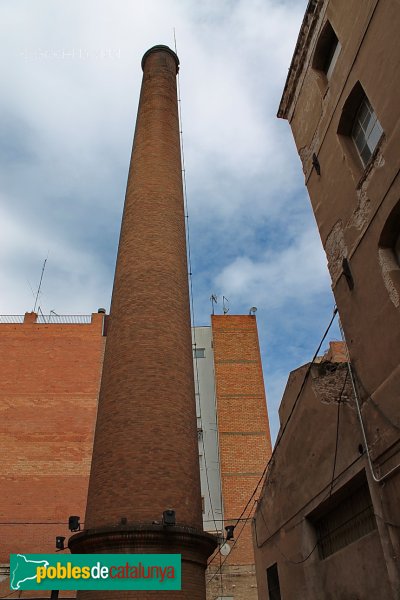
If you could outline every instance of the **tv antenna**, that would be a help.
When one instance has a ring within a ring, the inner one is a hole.
[[[36,309],[40,292],[43,278],[44,273],[48,257],[48,255],[44,261],[41,274],[38,288],[35,300],[35,303],[33,308],[33,312],[36,312]]]
[[[224,295],[223,297],[223,314],[225,315],[229,312],[229,308],[226,306],[225,302],[229,303],[229,301]]]
[[[212,306],[212,315],[214,315],[215,304],[217,304],[218,300],[216,295],[214,294],[212,294],[210,298],[210,299]]]

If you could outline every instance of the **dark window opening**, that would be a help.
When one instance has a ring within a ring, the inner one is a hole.
[[[400,290],[400,201],[398,201],[391,210],[382,230],[379,241],[379,254],[384,257],[384,264],[387,271],[390,271],[390,278],[398,290]]]
[[[329,80],[331,76],[341,49],[341,46],[335,32],[332,27],[329,21],[327,21],[322,30],[316,46],[312,66],[314,69],[320,71],[325,74],[326,78]]]
[[[368,485],[364,478],[357,477],[357,485],[351,482],[345,489],[332,496],[318,518],[312,519],[316,531],[320,558],[325,559],[345,547],[376,529],[376,522]]]
[[[398,265],[400,265],[400,232],[399,235],[398,235],[394,245],[394,252],[396,259]]]
[[[275,563],[267,569],[267,582],[268,588],[269,600],[281,600],[279,577],[278,572],[277,563]]]
[[[205,358],[205,348],[194,348],[193,350],[193,354],[194,358]]]

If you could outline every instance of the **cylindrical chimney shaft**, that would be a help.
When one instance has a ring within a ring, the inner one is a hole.
[[[154,46],[142,58],[143,78],[122,222],[101,385],[84,531],[72,537],[69,544],[72,552],[109,553],[182,553],[183,592],[167,592],[169,599],[203,600],[205,596],[204,571],[208,557],[215,547],[214,539],[202,531],[202,518],[188,285],[184,210],[176,79],[179,62],[175,53],[166,46]],[[79,599],[120,598],[121,592],[79,592]],[[124,592],[124,598],[159,599],[164,592]],[[166,527],[161,524],[163,512],[168,509],[176,510],[176,525]]]

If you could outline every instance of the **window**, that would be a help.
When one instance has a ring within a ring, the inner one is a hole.
[[[202,514],[203,513],[204,515],[205,511],[205,500],[204,496],[201,496]]]
[[[383,130],[371,105],[366,96],[364,96],[356,114],[353,125],[351,135],[364,166],[367,164],[377,146],[383,132]]]
[[[372,106],[360,83],[361,82],[357,82],[345,102],[342,111],[337,132],[342,136],[341,141],[347,149],[350,155],[354,154],[354,163],[359,165],[360,159],[363,167],[366,167],[373,154],[377,147],[382,135],[384,133]]]
[[[193,354],[194,358],[205,358],[205,348],[194,348],[193,350]]]
[[[376,522],[372,503],[367,482],[359,478],[356,487],[352,482],[342,490],[330,498],[322,513],[314,522],[317,536],[320,558],[325,559],[331,555],[376,529]]]
[[[394,244],[393,251],[394,249],[394,254],[396,258],[398,266],[399,264],[400,266],[400,233],[399,233]]]
[[[269,600],[281,600],[280,586],[278,572],[277,563],[275,563],[267,569],[267,581],[269,597]]]
[[[341,49],[341,46],[335,32],[332,27],[329,21],[327,21],[322,30],[317,43],[312,64],[313,68],[321,72],[325,75],[328,81],[331,77]]]

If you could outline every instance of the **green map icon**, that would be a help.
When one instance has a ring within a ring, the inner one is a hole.
[[[19,590],[21,584],[29,580],[36,580],[36,571],[38,566],[48,567],[49,562],[45,560],[32,560],[28,559],[22,554],[17,554],[13,566],[14,567],[10,578],[10,585],[11,589],[15,590]]]

